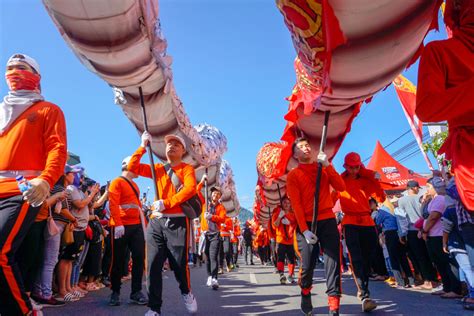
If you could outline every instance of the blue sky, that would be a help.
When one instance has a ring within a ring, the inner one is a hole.
[[[295,54],[288,31],[274,1],[262,0],[207,0],[162,0],[160,4],[160,15],[163,31],[168,40],[168,54],[172,56],[175,85],[193,125],[207,122],[221,129],[228,139],[228,151],[225,156],[233,168],[239,197],[243,206],[250,207],[257,178],[255,163],[256,154],[265,142],[279,140],[285,125],[283,117],[287,109],[287,103],[284,98],[290,94],[295,81],[293,62]],[[47,100],[62,107],[67,120],[69,150],[79,154],[89,175],[102,183],[119,175],[121,159],[133,152],[139,144],[139,136],[119,107],[114,104],[112,91],[104,81],[87,71],[64,42],[39,0],[0,0],[0,64],[5,63],[10,55],[17,52],[28,54],[37,59],[41,67],[43,93]],[[378,94],[370,104],[364,106],[334,161],[335,166],[340,170],[345,152],[358,151],[364,159],[370,156],[378,139],[384,146],[409,129],[393,87]],[[427,172],[428,168],[420,154],[404,162],[407,167],[419,172]],[[392,152],[414,139],[410,133],[387,150]],[[414,64],[405,75],[416,84],[418,64]],[[443,28],[439,33],[431,32],[426,41],[446,38]],[[138,182],[142,190],[152,186],[149,180],[141,178]],[[0,88],[1,96],[7,93],[6,83],[1,79]]]

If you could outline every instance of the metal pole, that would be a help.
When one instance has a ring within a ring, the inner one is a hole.
[[[151,144],[150,142],[147,147],[148,147],[149,158],[150,162],[150,167],[154,186],[155,198],[155,200],[159,200],[159,196],[157,182],[153,154]],[[139,87],[140,103],[141,101],[142,112],[144,124],[144,131],[148,131],[147,117],[146,114],[144,99],[142,89],[143,88]]]
[[[318,163],[318,171],[316,181],[316,188],[315,192],[314,201],[313,215],[311,231],[316,235],[317,227],[317,217],[319,210],[319,203],[320,187],[322,171],[323,167],[321,163]],[[325,115],[320,146],[319,150],[323,153],[326,144],[327,134],[328,123],[330,114],[330,111],[325,111],[324,114]]]
[[[208,194],[208,181],[207,176],[204,183],[205,191],[205,198],[206,208],[206,212],[209,212]],[[208,168],[205,169],[206,177],[208,174]]]

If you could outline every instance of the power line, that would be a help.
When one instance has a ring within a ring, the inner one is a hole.
[[[384,149],[388,147],[406,135],[412,130],[410,129],[408,130],[401,135],[399,136],[394,140],[387,145],[383,147]],[[369,156],[369,157],[363,160],[363,162],[365,162],[371,158],[373,156]]]

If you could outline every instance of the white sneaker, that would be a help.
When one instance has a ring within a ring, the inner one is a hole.
[[[144,315],[145,316],[160,316],[160,314],[154,311],[152,311],[151,309],[147,311]]]
[[[209,287],[211,287],[212,283],[212,278],[210,275],[207,280],[206,286],[207,285]]]
[[[212,289],[217,290],[219,288],[219,284],[217,279],[213,278],[211,282]]]
[[[43,309],[43,305],[40,304],[35,301],[31,298],[30,297],[30,301],[32,305],[33,310],[39,311]]]
[[[184,302],[185,306],[187,310],[190,314],[194,314],[197,313],[198,305],[197,307],[197,302],[193,294],[190,291],[190,293],[182,295]]]

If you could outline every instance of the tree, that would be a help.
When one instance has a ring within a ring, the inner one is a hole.
[[[423,149],[427,152],[431,152],[436,159],[437,159],[439,166],[443,166],[443,161],[444,163],[445,159],[444,155],[439,155],[438,152],[440,148],[441,148],[445,141],[448,136],[448,131],[443,131],[436,134],[432,137],[430,141],[423,144]],[[450,161],[446,161],[448,165],[448,169],[452,166]]]

